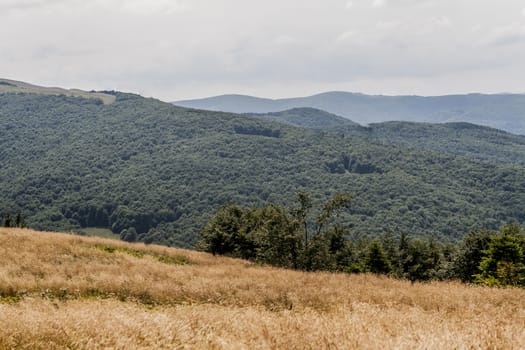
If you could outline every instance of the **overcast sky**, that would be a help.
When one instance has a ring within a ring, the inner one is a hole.
[[[309,95],[325,91],[336,90],[381,94],[408,94],[431,95],[471,92],[525,92],[525,0],[171,0],[0,0],[0,76],[47,86],[76,87],[89,90],[112,89],[134,92],[168,101],[231,93],[239,93],[271,98]]]

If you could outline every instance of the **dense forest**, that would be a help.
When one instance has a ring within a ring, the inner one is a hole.
[[[378,237],[386,232],[403,232],[415,237],[429,237],[446,242],[457,241],[468,231],[483,228],[494,230],[509,222],[525,223],[525,170],[519,161],[520,147],[501,143],[501,152],[508,153],[509,161],[494,161],[496,154],[484,160],[471,156],[476,150],[460,155],[412,143],[405,145],[360,134],[300,127],[235,114],[193,110],[130,94],[107,91],[116,97],[115,103],[104,105],[100,100],[75,97],[0,93],[0,128],[3,132],[0,142],[0,214],[21,212],[29,227],[51,230],[79,230],[85,227],[106,227],[126,239],[189,247],[196,244],[199,232],[218,209],[231,202],[244,206],[282,205],[291,202],[297,192],[310,192],[313,200],[324,201],[336,192],[352,193],[352,207],[342,219],[358,237]],[[469,141],[462,146],[463,129],[455,129],[452,138],[460,147],[471,148],[477,143]]]
[[[463,237],[459,245],[441,243],[430,237],[425,239],[411,237],[403,233],[386,232],[375,238],[357,236],[338,217],[351,208],[351,198],[349,194],[336,193],[324,203],[315,203],[308,193],[299,192],[292,206],[267,205],[263,207],[243,207],[231,204],[220,208],[201,232],[200,249],[211,253],[246,259],[274,266],[311,271],[337,271],[357,273],[369,272],[417,281],[456,279],[465,282],[502,286],[525,286],[525,234],[522,228],[514,224],[505,225],[498,231],[480,230],[472,231]]]
[[[245,115],[262,119],[275,121],[295,126],[326,130],[329,131],[339,131],[343,130],[347,131],[353,131],[356,129],[363,131],[367,129],[348,119],[314,108],[293,108],[293,109],[276,112],[264,113],[246,113]]]
[[[525,165],[525,136],[513,134],[500,130],[464,122],[459,122],[438,124],[406,122],[395,121],[371,124],[365,127],[355,123],[345,118],[316,109],[310,108],[296,108],[289,110],[264,114],[246,114],[261,119],[277,121],[286,124],[318,130],[320,132],[326,131],[349,137],[361,137],[373,142],[403,145],[414,148],[432,151],[436,151],[504,163]]]

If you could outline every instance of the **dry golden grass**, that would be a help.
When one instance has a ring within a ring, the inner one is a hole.
[[[192,251],[127,243],[104,239],[12,229],[0,229],[0,300],[0,348],[127,348],[310,349],[525,349],[525,291],[518,289],[495,289],[451,283],[416,284],[369,275],[354,275],[298,272],[257,266],[244,261],[212,256]]]
[[[54,87],[42,87],[18,81],[4,79],[0,79],[0,93],[29,93],[47,95],[61,95],[93,99],[99,99],[106,105],[112,104],[116,100],[115,96],[108,94],[96,92],[89,92],[77,89],[66,89]]]

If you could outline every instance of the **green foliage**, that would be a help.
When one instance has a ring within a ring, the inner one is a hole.
[[[4,214],[2,222],[2,226],[5,227],[12,227],[21,228],[25,227],[25,222],[20,212],[19,211],[13,219],[12,215],[8,212]]]
[[[341,225],[336,219],[336,209],[349,209],[350,196],[338,193],[329,200],[317,206],[311,199],[309,193],[297,193],[296,203],[289,208],[270,205],[260,208],[245,208],[235,205],[228,205],[219,210],[210,220],[201,233],[200,247],[205,251],[248,259],[269,265],[312,271],[319,270],[353,272],[369,272],[389,275],[414,281],[442,280],[459,278],[466,282],[472,281],[475,272],[486,270],[485,265],[489,266],[487,256],[505,256],[509,254],[489,254],[490,250],[485,251],[484,246],[494,246],[493,250],[502,245],[496,245],[494,236],[486,231],[474,231],[468,234],[457,250],[454,245],[438,242],[432,238],[426,239],[412,238],[403,233],[397,236],[390,232],[385,233],[378,239],[371,239],[352,235],[348,226]],[[509,283],[520,271],[521,265],[515,264],[511,266],[507,263],[495,266],[496,277],[487,275],[485,281],[507,278],[500,283]],[[525,241],[518,226],[508,226],[502,230],[508,234],[517,235],[521,242]],[[313,228],[313,236],[305,235],[305,230]],[[312,214],[318,206],[317,214]]]
[[[144,253],[140,251],[132,249],[119,247],[104,245],[98,245],[100,246],[96,246],[96,248],[102,251],[109,253],[113,253],[115,252],[127,254],[135,257],[140,258],[144,257]]]
[[[177,256],[165,255],[152,252],[142,251],[137,250],[128,248],[111,246],[107,245],[98,245],[94,247],[104,252],[110,253],[121,253],[130,255],[137,258],[142,258],[145,256],[150,256],[156,259],[160,262],[167,264],[178,265],[182,265],[191,264],[190,260],[183,256]]]
[[[8,228],[12,226],[12,219],[10,213],[6,213],[4,216],[3,221],[3,227],[7,227]]]
[[[337,256],[345,247],[343,232],[339,226],[330,222],[338,211],[344,208],[349,209],[350,197],[337,192],[330,200],[323,204],[315,220],[315,235],[311,240],[307,232],[313,204],[308,193],[300,192],[297,196],[296,208],[288,209],[271,204],[260,208],[243,208],[236,205],[228,205],[218,210],[201,232],[201,240],[199,246],[204,250],[214,254],[219,254],[253,260],[262,263],[282,267],[311,269],[337,269]]]
[[[300,268],[312,271],[318,270],[335,271],[344,271],[349,269],[355,261],[354,252],[351,242],[346,237],[348,233],[347,228],[336,225],[318,235],[314,236],[312,240],[305,247],[301,255],[301,261]]]
[[[247,114],[247,115],[267,120],[271,120],[296,126],[321,129],[347,127],[362,128],[356,123],[348,119],[318,109],[310,108],[293,108],[293,109],[277,112],[262,114]]]
[[[0,303],[12,304],[20,302],[22,299],[22,297],[21,296],[16,294],[14,295],[6,295],[0,294]]]
[[[201,233],[200,247],[204,250],[213,253],[254,260],[260,262],[285,267],[297,267],[300,239],[296,229],[297,225],[284,209],[273,205],[260,208],[250,208],[246,209],[235,205],[227,205],[219,210],[210,220]]]
[[[438,273],[441,269],[441,251],[442,247],[432,240],[424,241],[420,239],[411,239],[403,249],[400,249],[399,255],[400,255],[401,276],[412,281],[425,281],[435,279],[441,279]]]
[[[135,242],[137,239],[137,233],[134,227],[130,227],[129,229],[123,229],[120,234],[120,239],[124,241],[131,242]]]
[[[351,196],[348,194],[336,193],[332,198],[323,205],[321,212],[317,218],[316,225],[317,223],[317,235],[321,234],[323,227],[328,224],[329,220],[333,218],[336,215],[342,210],[346,209],[346,210],[350,209],[351,203]]]
[[[361,237],[378,237],[385,231],[405,232],[414,237],[435,236],[437,240],[454,241],[470,230],[481,227],[493,230],[508,222],[525,223],[525,213],[520,209],[525,200],[525,170],[523,166],[497,163],[498,151],[485,161],[388,143],[395,130],[383,139],[375,138],[364,128],[355,135],[349,132],[311,130],[232,114],[191,110],[129,94],[115,93],[116,101],[108,106],[96,100],[72,97],[0,93],[0,129],[4,131],[0,140],[0,215],[22,211],[27,225],[36,229],[57,230],[80,230],[91,227],[108,228],[126,240],[188,247],[196,244],[199,232],[213,214],[227,203],[236,203],[244,207],[262,207],[274,202],[276,207],[292,202],[296,192],[309,192],[312,202],[326,202],[334,192],[353,193],[352,208],[335,216],[323,225],[352,226],[352,234]],[[319,232],[315,219],[323,215],[322,208],[308,208],[308,220],[302,219],[300,212],[287,214],[302,227],[301,234],[307,242]],[[517,159],[524,156],[516,142],[506,147],[507,139],[502,139],[501,150],[515,149],[507,157]],[[484,133],[471,137],[463,148],[475,148],[476,137],[482,141]],[[479,151],[486,152],[498,139],[494,135],[490,144]],[[461,132],[457,131],[456,143],[461,143]]]
[[[368,131],[369,138],[384,142],[399,144],[425,150],[435,150],[447,153],[501,163],[525,165],[525,137],[521,135],[515,135],[499,130],[466,123],[454,123],[436,124],[401,122],[389,122],[369,125]],[[522,132],[525,133],[525,127]]]
[[[252,135],[280,138],[280,130],[273,130],[269,128],[257,126],[247,126],[237,125],[233,128],[237,134]]]
[[[525,165],[525,137],[521,135],[516,135],[500,130],[463,122],[437,124],[396,121],[376,123],[363,127],[347,119],[320,110],[309,108],[296,108],[288,111],[263,114],[252,114],[252,116],[262,119],[278,121],[282,123],[334,133],[342,137],[362,137],[375,142],[403,145],[423,150],[436,151],[462,156],[502,163]],[[330,163],[333,172],[342,172],[349,167],[348,161]],[[517,131],[512,129],[511,133]]]
[[[476,282],[492,285],[500,285],[504,286],[508,285],[517,286],[521,286],[525,285],[525,235],[522,229],[516,225],[503,226],[499,234],[493,234],[479,266],[480,273],[476,275]]]
[[[380,242],[376,240],[372,240],[368,248],[365,260],[365,264],[367,271],[378,274],[387,274],[391,272],[392,268],[390,262],[387,257],[384,251]]]
[[[246,232],[248,220],[245,209],[235,205],[226,205],[217,211],[217,212],[210,220],[201,233],[201,237],[200,248],[213,254],[228,255],[248,259],[255,257],[255,247],[253,237],[248,236],[252,232]]]
[[[474,282],[475,276],[481,274],[480,265],[491,240],[493,233],[486,230],[475,230],[477,231],[472,231],[466,234],[461,243],[458,254],[453,263],[454,276],[460,279],[464,282]]]
[[[308,229],[308,216],[313,206],[313,201],[311,198],[309,193],[305,192],[298,192],[296,195],[296,199],[297,207],[293,209],[292,214],[298,222],[301,227],[302,227],[304,240],[305,245],[307,245],[309,240]]]
[[[284,208],[272,205],[269,205],[259,209],[251,210],[248,215],[251,226],[251,230],[246,234],[254,238],[253,246],[255,246],[256,253],[255,260],[260,262],[277,266],[294,268],[298,266],[298,262],[300,245],[300,235],[297,229],[298,225],[293,220]]]
[[[159,255],[155,255],[158,260],[159,261],[166,264],[177,265],[186,265],[191,263],[186,257],[182,256],[177,256]]]

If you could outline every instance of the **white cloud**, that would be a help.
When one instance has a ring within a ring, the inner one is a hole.
[[[525,56],[525,23],[521,14],[524,0],[506,0],[502,2],[471,0],[285,0],[248,1],[235,0],[0,0],[2,27],[10,31],[0,31],[0,72],[8,72],[12,78],[41,84],[92,89],[116,88],[168,99],[175,99],[236,91],[262,95],[296,95],[306,91],[301,84],[314,92],[330,88],[359,90],[368,86],[367,92],[376,93],[401,91],[416,94],[431,90],[433,82],[445,93],[457,87],[490,91],[500,68],[499,89],[510,90],[523,84],[517,72],[525,71],[525,63],[519,59]],[[475,84],[463,79],[473,68],[479,77]],[[357,81],[367,81],[362,85],[351,85]],[[487,69],[492,69],[490,75],[483,75]],[[500,87],[507,81],[508,89]]]
[[[14,12],[23,13],[29,11],[38,9],[53,8],[63,2],[67,2],[67,0],[0,0],[0,16]]]
[[[494,28],[482,41],[487,45],[492,46],[503,46],[512,45],[521,42],[525,41],[525,25],[517,23],[506,25],[499,27]]]
[[[343,42],[351,40],[356,38],[357,36],[357,32],[355,31],[349,30],[343,32],[336,37],[336,41],[339,42]]]
[[[42,11],[48,14],[82,13],[84,14],[93,13],[99,11],[119,13],[126,13],[134,15],[152,15],[156,14],[167,15],[184,11],[188,9],[190,3],[186,0],[92,0],[88,1],[78,0],[0,0],[0,10],[3,12],[11,12],[15,11],[19,13],[27,14],[31,11]]]
[[[401,29],[403,22],[398,20],[388,20],[386,21],[380,21],[375,24],[376,28],[381,29],[379,30],[385,31],[391,33],[396,31],[397,30]]]
[[[189,6],[187,2],[183,2],[179,0],[127,0],[123,1],[120,1],[120,5],[124,10],[129,12],[133,14],[142,15],[163,14],[167,15],[187,10]]]
[[[450,27],[452,26],[452,22],[449,17],[445,16],[443,16],[441,17],[436,19],[435,21],[436,25],[437,25],[441,27]]]
[[[277,36],[274,40],[275,43],[279,45],[286,45],[294,42],[296,40],[292,37],[287,35],[279,35],[281,36]]]
[[[25,7],[39,6],[45,3],[45,0],[4,0],[0,2],[0,6],[2,6],[2,8]]]
[[[523,8],[521,12],[524,17],[525,15],[525,8]]]

